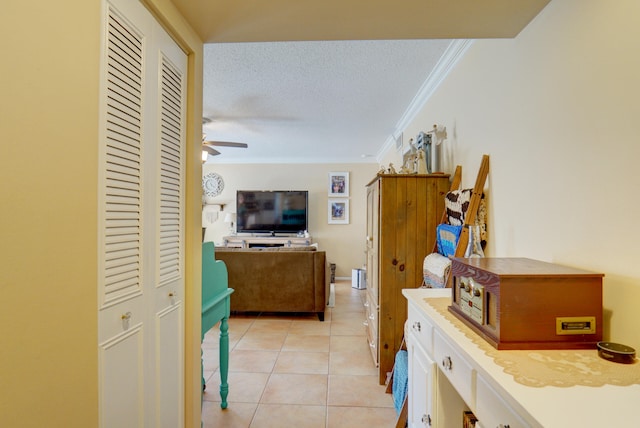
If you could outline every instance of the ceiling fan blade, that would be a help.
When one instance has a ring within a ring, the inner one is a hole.
[[[203,145],[202,149],[208,153],[208,154],[214,156],[222,154],[218,151],[206,145]]]
[[[236,147],[243,148],[247,148],[249,144],[243,143],[234,142],[216,141],[204,141],[205,146],[206,145],[213,146]]]

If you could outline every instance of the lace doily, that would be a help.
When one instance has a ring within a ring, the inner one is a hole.
[[[560,387],[571,387],[576,385],[597,387],[607,385],[627,386],[640,383],[640,364],[637,359],[633,364],[621,364],[608,361],[599,357],[596,350],[497,350],[449,312],[448,307],[451,301],[449,297],[443,298],[425,298],[424,300],[449,322],[453,325],[475,344],[498,365],[504,368],[504,372],[512,376],[516,382],[531,387],[555,386]]]

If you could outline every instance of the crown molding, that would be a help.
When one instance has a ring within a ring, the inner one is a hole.
[[[473,42],[473,40],[463,39],[452,41],[415,96],[405,112],[396,124],[393,134],[389,135],[376,157],[379,163],[389,150],[395,150],[395,142],[397,138],[422,109],[440,85],[459,61],[464,55]]]

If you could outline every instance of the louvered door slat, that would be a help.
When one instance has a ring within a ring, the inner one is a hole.
[[[130,248],[125,245],[123,245],[115,251],[111,253],[107,253],[105,259],[108,263],[113,260],[134,258],[137,257],[137,252],[136,254],[135,248]],[[114,244],[113,247],[114,251],[116,249],[117,245]]]
[[[174,239],[180,236],[180,233],[178,229],[179,224],[179,219],[169,219],[165,218],[163,222],[165,223],[160,230],[161,235],[160,242],[169,242]],[[179,248],[180,246],[176,244],[175,248]]]
[[[124,224],[120,224],[116,227],[112,227],[107,229],[105,234],[107,238],[112,237],[118,237],[125,236],[129,242],[136,242],[131,240],[132,237],[137,237],[141,229],[137,226],[128,226],[125,222]]]
[[[119,56],[125,62],[133,65],[137,68],[141,68],[142,60],[142,49],[139,49],[141,36],[126,23],[113,13],[109,17],[109,35],[108,40],[110,51],[116,50],[120,55]]]
[[[114,177],[111,178],[109,185],[106,189],[117,188],[135,191],[137,195],[139,191],[139,182],[131,180],[126,175],[124,176],[128,178],[119,180]]]
[[[119,254],[127,255],[135,253],[136,257],[139,257],[137,242],[138,238],[134,235],[133,236],[123,235],[119,235],[115,236],[108,236],[107,240],[109,244],[109,252],[105,253],[105,261],[113,258],[117,258]]]
[[[140,119],[136,116],[141,108],[138,101],[129,94],[118,92],[119,93],[113,92],[109,94],[107,101],[107,106],[109,110],[109,115],[113,117],[127,117],[128,120],[133,121]],[[114,90],[119,89],[114,87]]]
[[[139,134],[130,132],[127,129],[119,127],[116,125],[106,131],[107,140],[107,144],[132,156],[137,159],[139,159],[139,143],[141,138]]]
[[[136,183],[140,184],[140,168],[139,163],[134,160],[121,158],[112,155],[108,162],[107,167],[108,168],[107,173],[113,173],[115,177],[108,177],[117,180],[128,182]]]
[[[171,135],[167,132],[163,132],[162,139],[162,156],[166,157],[167,165],[174,163],[176,167],[179,166],[179,163],[182,156],[182,147],[175,144],[175,138],[179,138],[179,133],[177,132],[173,135]]]
[[[170,197],[174,197],[179,196],[180,192],[180,183],[177,183],[169,177],[168,178],[163,175],[161,185],[161,193],[166,194]],[[178,201],[173,201],[176,202]]]
[[[134,141],[139,140],[140,136],[138,133],[140,129],[140,122],[131,122],[134,118],[125,114],[114,108],[109,110],[109,118],[110,124],[109,128],[113,131],[118,130],[118,134],[113,133],[110,137],[114,140],[114,144],[122,140],[116,136],[123,134]]]
[[[140,270],[138,268],[135,272],[131,272],[127,275],[117,275],[111,276],[107,275],[105,287],[109,294],[112,298],[123,297],[123,296],[131,293],[133,288],[139,283],[139,277],[136,273]]]
[[[134,222],[138,222],[139,220],[140,211],[139,207],[130,205],[121,205],[119,206],[113,206],[107,211],[107,215],[104,221],[114,221],[121,220]],[[110,229],[107,226],[106,230]],[[139,223],[134,223],[137,225]]]

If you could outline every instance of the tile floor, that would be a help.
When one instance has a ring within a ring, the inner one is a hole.
[[[391,394],[385,393],[385,387],[378,384],[378,375],[369,351],[363,324],[365,291],[351,288],[351,282],[337,280],[335,286],[335,307],[326,310],[324,322],[320,322],[316,315],[232,315],[229,321],[230,353],[228,409],[220,409],[219,382],[218,325],[207,333],[203,344],[204,374],[207,384],[203,399],[203,428],[248,428],[283,427],[322,428],[395,427],[396,416]]]

